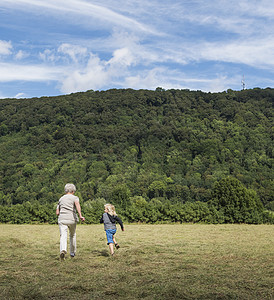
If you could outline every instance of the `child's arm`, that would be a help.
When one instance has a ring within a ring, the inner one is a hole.
[[[124,228],[122,220],[117,216],[115,216],[115,220],[119,223],[120,226],[122,231],[124,231]]]

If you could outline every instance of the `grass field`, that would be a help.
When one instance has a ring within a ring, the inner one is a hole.
[[[102,225],[78,225],[77,230],[77,255],[74,259],[68,258],[62,263],[59,259],[59,230],[57,225],[0,225],[0,299],[138,299],[274,299],[274,225],[186,225],[125,225],[125,232],[117,231],[117,239],[121,247],[116,253],[115,257],[109,257],[104,233]]]

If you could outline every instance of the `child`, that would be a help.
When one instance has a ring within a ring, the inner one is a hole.
[[[117,250],[120,248],[119,244],[115,241],[114,235],[116,232],[116,220],[120,225],[123,232],[124,228],[122,220],[118,217],[115,211],[115,207],[114,206],[110,204],[106,204],[105,206],[104,204],[104,213],[101,218],[100,223],[104,223],[104,228],[106,232],[107,240],[107,244],[109,245],[110,253],[113,257],[114,253],[114,244]]]

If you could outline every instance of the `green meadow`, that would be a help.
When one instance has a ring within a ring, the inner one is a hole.
[[[274,299],[274,225],[205,225],[199,224],[125,225],[125,233],[118,228],[116,237],[121,247],[116,253],[114,257],[109,257],[103,225],[78,225],[77,230],[77,256],[72,259],[68,256],[65,261],[59,261],[59,229],[57,225],[17,225],[1,224],[0,229],[0,299],[145,299]]]

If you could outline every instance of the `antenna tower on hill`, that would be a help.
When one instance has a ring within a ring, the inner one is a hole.
[[[242,90],[245,90],[245,83],[244,76],[243,74],[243,78],[241,82],[242,84]]]

